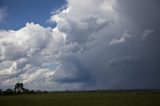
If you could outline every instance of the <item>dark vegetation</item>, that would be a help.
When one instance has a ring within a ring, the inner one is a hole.
[[[97,91],[94,91],[90,92],[56,92],[52,93],[34,94],[21,95],[5,96],[0,96],[0,106],[160,106],[160,94],[156,93],[144,92],[143,93],[139,92],[115,92]]]
[[[47,91],[34,90],[30,90],[25,88],[24,87],[23,83],[16,83],[14,89],[11,89],[9,88],[3,91],[4,90],[0,89],[0,94],[1,96],[10,95],[21,95],[24,94],[22,95],[27,94],[36,94],[47,93]]]
[[[68,91],[70,90],[62,91],[55,91],[49,93],[91,93],[98,92],[102,93],[100,92],[111,93],[145,93],[160,94],[160,89],[121,89],[119,90],[88,90],[82,91],[84,90],[78,91]],[[11,89],[9,88],[3,91],[4,90],[0,89],[0,96],[11,95],[19,95],[23,94],[21,95],[28,94],[37,94],[48,93],[48,91],[34,90],[32,90],[24,88],[24,84],[22,83],[18,83],[20,82],[16,83],[14,89]]]
[[[160,106],[160,90],[154,89],[143,89],[125,90],[99,90],[79,91],[68,91],[70,90],[62,91],[57,91],[51,92],[36,90],[31,90],[24,88],[24,87],[23,83],[16,83],[14,89],[6,89],[5,91],[1,90],[0,91],[0,106],[48,106]]]

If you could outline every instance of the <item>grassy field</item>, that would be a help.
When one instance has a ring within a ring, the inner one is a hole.
[[[25,95],[6,96],[0,96],[0,106],[160,106],[160,94],[142,93],[117,93],[99,92],[83,92],[79,93],[77,92],[71,93],[67,92],[69,93],[53,93],[43,94]]]

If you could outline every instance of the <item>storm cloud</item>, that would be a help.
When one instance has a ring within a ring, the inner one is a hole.
[[[0,30],[0,85],[5,88],[13,86],[17,82],[23,82],[26,87],[34,89],[57,90],[64,90],[69,89],[73,90],[88,89],[105,89],[152,88],[160,88],[160,77],[159,79],[160,71],[160,47],[159,49],[160,33],[160,15],[158,14],[160,10],[160,2],[157,0],[103,0],[86,0],[84,1],[68,0],[66,6],[62,9],[58,10],[52,14],[50,21],[58,25],[54,28],[46,28],[34,23],[28,23],[22,28],[18,30]]]

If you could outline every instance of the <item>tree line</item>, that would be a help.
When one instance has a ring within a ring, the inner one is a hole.
[[[34,94],[47,93],[47,91],[33,90],[28,89],[24,88],[24,84],[22,83],[18,83],[20,82],[16,83],[14,89],[11,89],[9,88],[3,91],[4,90],[0,89],[0,95],[15,95],[28,94]]]

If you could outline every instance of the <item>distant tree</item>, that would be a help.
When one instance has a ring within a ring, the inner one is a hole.
[[[24,87],[23,83],[19,83],[19,82],[15,84],[14,90],[10,89],[8,89],[4,91],[3,92],[1,88],[0,91],[0,95],[10,95],[23,94],[35,94],[48,93],[47,91],[35,90],[31,90],[24,88]]]
[[[23,83],[16,83],[14,90],[14,91],[19,93],[24,92],[25,89]]]
[[[43,93],[48,93],[48,91],[43,91]]]
[[[36,92],[34,90],[30,90],[29,92],[30,94],[34,94]]]
[[[2,95],[2,89],[0,89],[0,95]]]
[[[8,89],[2,93],[4,93],[4,95],[13,95],[14,93],[15,92],[11,89]]]
[[[25,94],[29,94],[30,90],[29,92],[29,89],[24,88],[24,92]]]

